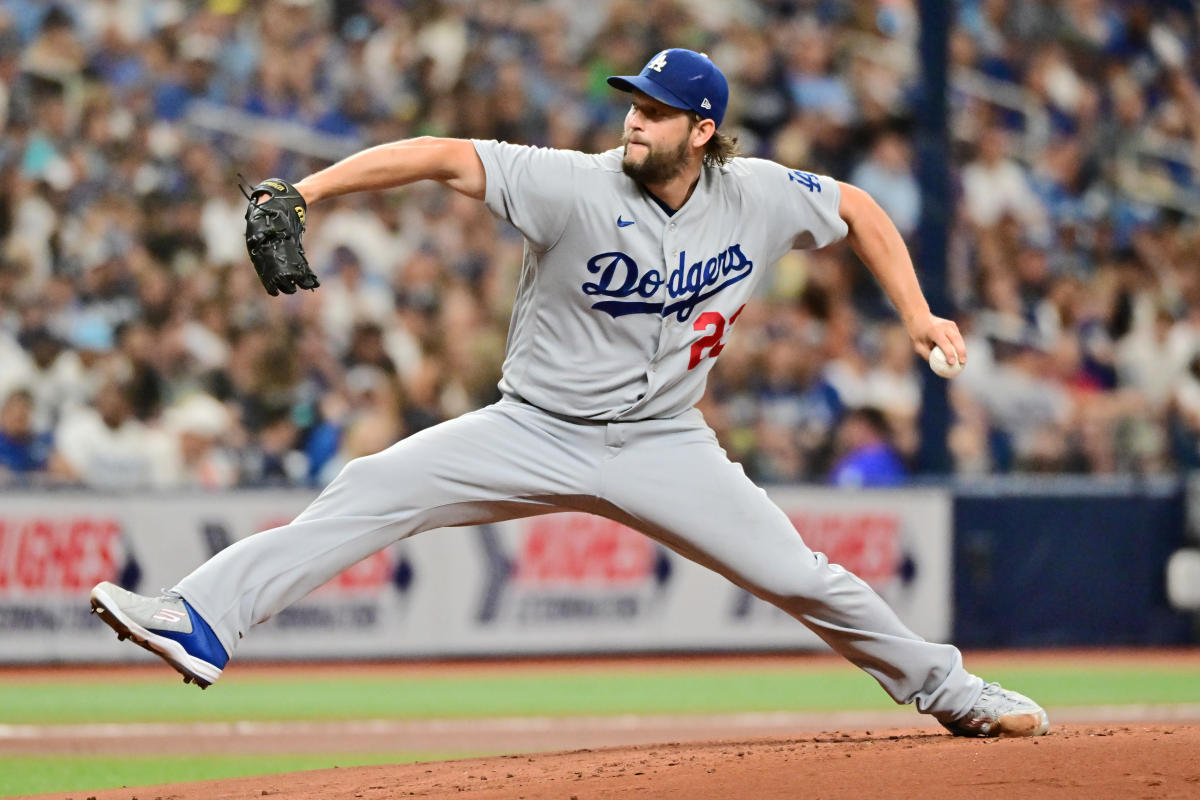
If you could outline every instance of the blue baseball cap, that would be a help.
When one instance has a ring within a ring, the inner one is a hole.
[[[606,83],[618,90],[631,93],[636,89],[671,107],[693,111],[702,118],[711,119],[719,127],[725,114],[729,92],[727,80],[722,72],[706,55],[686,49],[675,48],[662,51],[649,61],[637,76],[609,76]]]

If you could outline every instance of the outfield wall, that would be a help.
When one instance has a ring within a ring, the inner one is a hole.
[[[965,647],[1015,647],[1182,644],[1192,639],[1190,617],[1169,607],[1166,589],[1167,559],[1187,541],[1187,505],[1200,506],[1200,484],[1193,482],[1191,492],[1175,479],[1115,479],[1107,481],[1068,479],[983,481],[956,489],[954,520],[955,604],[954,641]]]
[[[617,523],[583,514],[558,514],[497,524],[427,532],[370,557],[252,632],[239,651],[239,658],[403,657],[651,651],[810,649],[824,646],[799,623],[715,575]],[[1183,537],[1183,493],[1172,483],[1150,491],[1143,485],[1088,496],[932,488],[861,492],[816,488],[782,488],[769,491],[809,544],[877,588],[910,627],[922,636],[977,646],[1132,643],[1163,644],[1188,641],[1188,621],[1166,607],[1161,575],[1164,559]],[[0,662],[121,661],[140,654],[115,644],[110,630],[88,617],[86,593],[97,580],[113,580],[147,594],[167,586],[239,537],[285,523],[311,500],[311,491],[276,491],[128,496],[70,493],[0,494]]]

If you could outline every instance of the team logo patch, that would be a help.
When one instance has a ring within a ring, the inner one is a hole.
[[[658,54],[652,61],[647,64],[647,69],[652,69],[657,72],[661,72],[667,65],[666,52],[664,51]]]
[[[587,270],[598,277],[595,281],[582,284],[581,289],[586,295],[610,298],[594,303],[591,308],[616,317],[640,313],[659,314],[664,317],[674,315],[677,321],[686,322],[697,305],[751,275],[755,263],[743,253],[740,243],[734,243],[710,258],[702,258],[689,264],[686,251],[680,251],[678,265],[664,278],[660,270],[652,269],[642,271],[633,258],[624,252],[614,251],[597,254],[587,261]],[[665,284],[669,302],[649,302]]]
[[[789,181],[794,182],[807,189],[811,192],[821,192],[821,186],[819,177],[811,173],[797,169],[788,172]]]

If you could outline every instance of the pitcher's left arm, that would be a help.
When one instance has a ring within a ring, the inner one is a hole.
[[[967,354],[964,340],[955,322],[933,315],[918,282],[914,266],[902,237],[893,222],[868,193],[850,184],[839,182],[841,193],[839,214],[849,228],[847,240],[855,252],[870,270],[898,311],[916,351],[926,360],[935,344],[943,350],[949,363],[966,363]]]

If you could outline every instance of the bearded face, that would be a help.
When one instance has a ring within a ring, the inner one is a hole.
[[[627,129],[621,138],[624,149],[622,168],[625,174],[644,185],[654,185],[667,182],[682,173],[688,164],[690,152],[687,131],[673,144],[651,144],[643,137]]]

